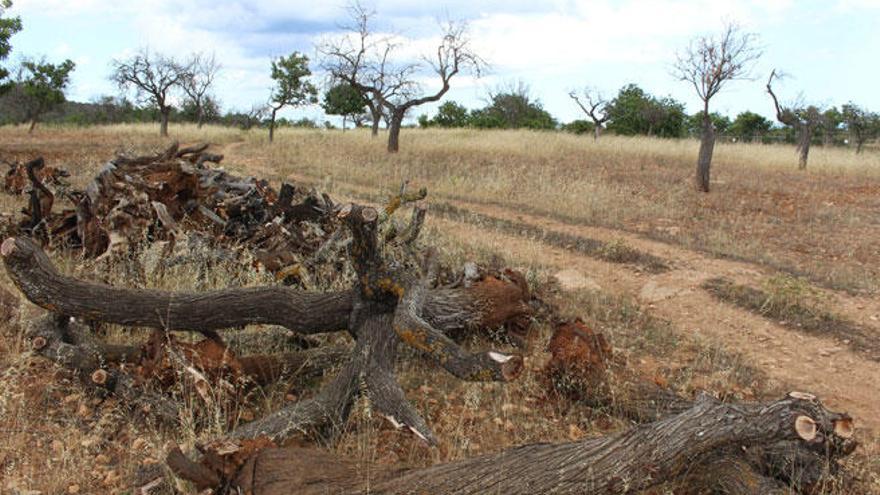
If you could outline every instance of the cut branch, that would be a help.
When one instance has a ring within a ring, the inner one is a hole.
[[[21,237],[6,239],[0,248],[9,276],[31,302],[50,311],[87,320],[169,330],[208,331],[254,324],[277,324],[299,333],[314,333],[343,330],[347,327],[352,305],[351,292],[310,293],[277,286],[230,289],[197,293],[173,292],[154,290],[119,288],[103,284],[83,281],[59,274],[47,256],[33,241]]]

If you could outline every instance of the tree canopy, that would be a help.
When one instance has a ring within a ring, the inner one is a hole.
[[[619,93],[610,103],[608,107],[609,120],[608,130],[621,135],[635,135],[642,134],[663,137],[681,137],[686,133],[685,121],[686,115],[683,104],[669,97],[659,98],[652,96],[635,84],[629,84],[620,89]]]
[[[68,59],[58,65],[42,61],[24,60],[21,65],[20,87],[22,95],[21,104],[26,117],[31,123],[31,132],[42,114],[66,101],[64,92],[70,80],[70,74],[75,68],[75,63]]]
[[[10,40],[12,36],[22,30],[22,24],[19,17],[5,17],[4,14],[12,5],[11,0],[0,0],[0,61],[5,60],[9,55],[12,48]],[[10,88],[10,84],[7,80],[9,73],[6,68],[0,66],[0,95]]]
[[[323,110],[329,115],[338,115],[343,117],[343,128],[347,117],[354,117],[363,114],[367,111],[368,100],[365,95],[351,85],[343,82],[333,86],[325,93],[322,105]]]

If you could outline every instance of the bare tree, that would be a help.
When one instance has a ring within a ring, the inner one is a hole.
[[[604,123],[610,119],[609,106],[609,102],[604,98],[600,92],[592,90],[589,88],[584,88],[582,94],[585,101],[583,103],[574,90],[568,94],[586,114],[592,119],[594,126],[594,140],[598,140],[602,130],[604,129]]]
[[[379,118],[387,117],[389,130],[388,152],[397,152],[399,148],[399,135],[404,117],[411,108],[427,103],[439,101],[449,89],[451,79],[461,72],[466,71],[479,75],[487,65],[470,47],[470,41],[467,35],[467,23],[448,22],[443,25],[443,37],[433,56],[424,58],[419,62],[394,62],[393,55],[400,45],[391,38],[374,36],[369,24],[376,12],[367,10],[357,2],[348,7],[355,24],[345,29],[355,34],[355,42],[349,37],[323,43],[318,49],[324,57],[323,67],[336,79],[347,83],[360,90],[371,101],[369,106],[373,119],[374,136],[378,126]],[[414,77],[429,70],[440,77],[441,87],[436,92],[423,95]]]
[[[773,101],[778,121],[785,125],[790,126],[796,130],[798,139],[797,148],[799,155],[798,169],[806,170],[810,145],[815,131],[822,121],[822,112],[814,105],[807,106],[799,102],[785,106],[781,105],[771,86],[774,78],[780,79],[785,76],[774,69],[769,76],[766,88]]]
[[[373,137],[377,137],[380,122],[384,120],[388,126],[388,116],[381,101],[404,96],[416,88],[409,80],[410,76],[415,70],[414,64],[391,66],[389,56],[401,45],[390,35],[378,36],[373,33],[370,23],[377,13],[354,1],[346,7],[351,22],[340,26],[342,31],[351,34],[345,36],[324,40],[317,49],[322,56],[322,68],[331,75],[331,85],[336,82],[345,82],[357,88],[364,94],[372,123],[371,132]],[[370,87],[374,91],[367,91],[356,81]]]
[[[209,92],[214,82],[219,71],[223,67],[217,62],[214,52],[210,56],[200,53],[195,53],[187,64],[189,69],[186,76],[182,81],[181,87],[195,108],[197,120],[198,128],[202,128],[204,121],[204,106],[206,99],[210,97]]]
[[[113,60],[111,79],[121,90],[134,89],[139,99],[155,104],[161,115],[160,136],[164,137],[168,136],[168,123],[171,106],[169,98],[173,90],[182,86],[190,71],[188,67],[169,57],[159,54],[151,54],[148,48],[144,48],[127,60]]]
[[[749,73],[752,65],[760,57],[761,52],[757,45],[757,36],[752,33],[743,33],[736,24],[728,23],[718,37],[708,36],[701,36],[692,40],[687,48],[679,53],[673,69],[673,75],[679,79],[691,83],[703,103],[702,118],[701,143],[697,162],[696,185],[700,191],[709,192],[710,184],[710,170],[715,140],[714,128],[711,120],[709,107],[711,99],[730,81],[749,78]]]

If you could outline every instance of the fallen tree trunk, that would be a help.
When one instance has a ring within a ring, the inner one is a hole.
[[[105,284],[84,281],[60,274],[42,249],[26,237],[6,238],[0,249],[9,276],[31,302],[49,311],[90,321],[98,321],[136,327],[205,332],[254,324],[276,324],[298,333],[309,334],[345,330],[349,327],[354,295],[352,291],[321,293],[308,292],[281,286],[271,286],[228,289],[195,293],[113,287]],[[521,290],[514,284],[493,283],[489,286],[478,284],[469,288],[429,290],[424,303],[424,316],[434,327],[444,332],[466,328],[497,325],[525,314],[529,310],[522,301]]]
[[[578,320],[558,322],[548,348],[552,355],[543,372],[545,384],[553,398],[570,402],[572,406],[585,406],[605,410],[614,415],[624,417],[638,423],[645,423],[681,413],[694,407],[694,400],[680,395],[673,390],[623,367],[613,365],[611,349],[602,333],[595,332],[582,321]],[[738,449],[725,450],[692,465],[692,474],[685,483],[690,493],[725,493],[729,494],[770,493],[778,486],[790,486],[800,491],[806,487],[816,486],[820,481],[835,473],[838,460],[853,452],[857,443],[851,439],[851,418],[840,414],[836,419],[837,442],[827,441],[824,450],[807,449],[801,442],[784,441],[759,447],[752,446],[746,451]],[[800,394],[801,398],[812,399],[808,394]]]
[[[679,478],[701,461],[722,450],[751,446],[774,445],[784,441],[793,441],[811,450],[821,450],[829,443],[841,440],[835,432],[835,426],[842,416],[827,409],[816,399],[805,399],[798,393],[775,402],[733,405],[721,403],[707,396],[701,398],[689,409],[679,414],[608,436],[560,444],[536,444],[512,448],[499,453],[421,469],[388,472],[379,470],[372,479],[365,479],[363,473],[373,471],[360,469],[352,462],[343,461],[302,449],[265,449],[247,463],[234,484],[244,492],[256,495],[361,493],[384,494],[440,493],[471,494],[617,494],[634,492]]]

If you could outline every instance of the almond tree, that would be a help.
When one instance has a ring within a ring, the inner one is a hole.
[[[160,136],[168,137],[168,124],[171,107],[170,97],[175,89],[180,89],[189,75],[190,71],[189,67],[177,61],[173,58],[158,54],[151,54],[148,48],[144,48],[127,60],[113,60],[112,67],[111,80],[117,84],[120,89],[125,90],[133,88],[136,92],[139,99],[151,103],[157,107],[161,115]]]
[[[860,154],[866,141],[880,129],[880,115],[869,111],[851,102],[843,105],[841,113],[843,120],[850,135],[851,140],[856,144],[856,153]]]
[[[317,103],[317,90],[313,84],[306,79],[312,74],[308,66],[309,60],[307,56],[295,51],[286,57],[279,57],[271,62],[271,76],[276,85],[272,93],[269,105],[270,111],[269,143],[273,142],[275,125],[277,112],[285,106],[298,106],[310,103]]]
[[[59,64],[53,64],[45,61],[25,60],[21,63],[17,85],[20,91],[18,102],[24,115],[30,123],[28,132],[32,133],[35,128],[40,117],[65,101],[65,92],[70,80],[70,74],[75,68],[75,63],[68,59]]]
[[[697,163],[696,186],[701,192],[709,192],[710,184],[710,170],[715,140],[715,134],[710,115],[710,100],[730,81],[749,78],[749,71],[754,62],[760,57],[761,53],[757,46],[757,35],[750,33],[743,33],[737,25],[731,23],[726,25],[719,37],[703,36],[697,37],[690,42],[689,46],[679,53],[673,69],[673,75],[682,81],[690,83],[703,103],[701,141]]]
[[[380,122],[385,120],[387,126],[390,122],[381,101],[407,96],[416,86],[408,80],[410,75],[416,69],[413,64],[391,66],[389,57],[400,45],[392,35],[377,35],[372,30],[371,21],[376,15],[375,10],[369,10],[356,1],[346,6],[351,23],[341,26],[342,30],[349,34],[324,40],[317,48],[323,59],[322,66],[334,81],[330,84],[344,83],[358,90],[364,96],[371,120],[371,136],[377,138]],[[366,91],[358,82],[359,80],[370,87],[373,91]]]
[[[324,42],[318,49],[324,57],[323,66],[334,79],[347,83],[361,91],[374,106],[370,107],[374,121],[374,133],[378,126],[378,119],[384,115],[388,120],[389,134],[387,150],[396,153],[399,149],[399,135],[404,117],[409,110],[422,104],[439,101],[450,89],[450,81],[461,72],[470,72],[479,76],[487,64],[471,49],[466,23],[448,22],[442,26],[443,36],[434,54],[416,62],[394,60],[394,54],[401,45],[389,37],[376,36],[370,26],[370,22],[375,13],[355,3],[349,9],[355,24],[345,29],[354,35],[356,42],[347,37]],[[431,72],[440,78],[441,88],[432,93],[423,93],[415,77],[426,72]]]
[[[202,128],[204,121],[204,107],[206,100],[210,98],[209,92],[215,80],[218,73],[222,66],[216,59],[213,53],[209,56],[199,53],[193,55],[188,64],[188,70],[186,76],[183,80],[181,86],[184,92],[192,103],[196,111],[196,116],[198,128]]]
[[[571,91],[569,95],[576,103],[592,120],[594,124],[594,140],[598,140],[602,130],[604,129],[604,123],[610,119],[609,106],[609,102],[597,91],[586,88],[583,91],[583,97],[586,102],[582,102],[580,98],[575,91]]]
[[[778,99],[771,86],[774,78],[780,79],[784,76],[774,69],[771,73],[765,88],[773,101],[778,121],[795,129],[798,137],[797,150],[799,154],[798,168],[802,170],[806,169],[811,141],[816,130],[822,122],[822,112],[814,105],[807,106],[802,103],[796,103],[785,106],[780,104]]]

